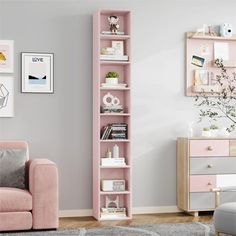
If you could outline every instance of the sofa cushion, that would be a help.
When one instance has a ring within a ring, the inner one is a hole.
[[[24,190],[16,188],[10,188],[0,187],[0,212],[11,212],[28,211],[32,210],[32,197],[30,193],[26,190]]]
[[[27,154],[27,149],[0,149],[0,187],[12,187],[24,189],[26,188],[25,177],[25,164],[28,159]]]

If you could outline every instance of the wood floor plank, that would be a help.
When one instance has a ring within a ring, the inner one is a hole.
[[[64,218],[60,218],[60,228],[68,228],[89,227],[94,227],[115,226],[123,226],[147,224],[151,224],[172,223],[197,222],[202,222],[211,221],[212,219],[212,213],[203,213],[198,217],[194,217],[190,215],[183,213],[163,213],[161,214],[150,214],[134,215],[132,220],[112,221],[100,221],[102,222],[97,221],[92,217],[82,217]]]

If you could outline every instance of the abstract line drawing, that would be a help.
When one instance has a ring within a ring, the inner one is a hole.
[[[9,92],[6,87],[2,84],[0,84],[0,109],[2,109],[2,108],[7,106],[7,104],[9,96]]]

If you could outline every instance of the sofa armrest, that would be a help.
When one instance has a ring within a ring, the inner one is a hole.
[[[217,208],[220,204],[220,192],[235,192],[236,190],[236,186],[229,186],[225,187],[219,187],[211,189],[212,192],[215,192],[215,207]]]
[[[35,159],[33,160],[29,160],[27,164],[29,169],[29,190],[32,195],[33,205],[32,209],[33,223],[33,229],[45,229],[58,228],[58,172],[56,164],[46,159]]]

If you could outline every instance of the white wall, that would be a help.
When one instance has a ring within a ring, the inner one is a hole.
[[[15,43],[15,118],[0,118],[0,139],[24,139],[30,143],[30,152],[33,157],[43,157],[50,158],[58,164],[60,172],[60,206],[61,210],[80,209],[90,209],[92,205],[92,13],[99,8],[126,8],[132,10],[132,45],[133,63],[132,72],[133,140],[133,203],[134,207],[169,206],[176,205],[176,136],[185,135],[188,122],[196,119],[196,111],[193,105],[193,99],[184,96],[184,32],[193,31],[204,23],[211,24],[219,24],[223,22],[232,22],[236,29],[236,2],[232,0],[217,1],[213,0],[119,0],[82,0],[46,1],[0,0],[0,39],[13,39]],[[51,95],[25,94],[20,93],[20,52],[55,52],[55,94]]]

